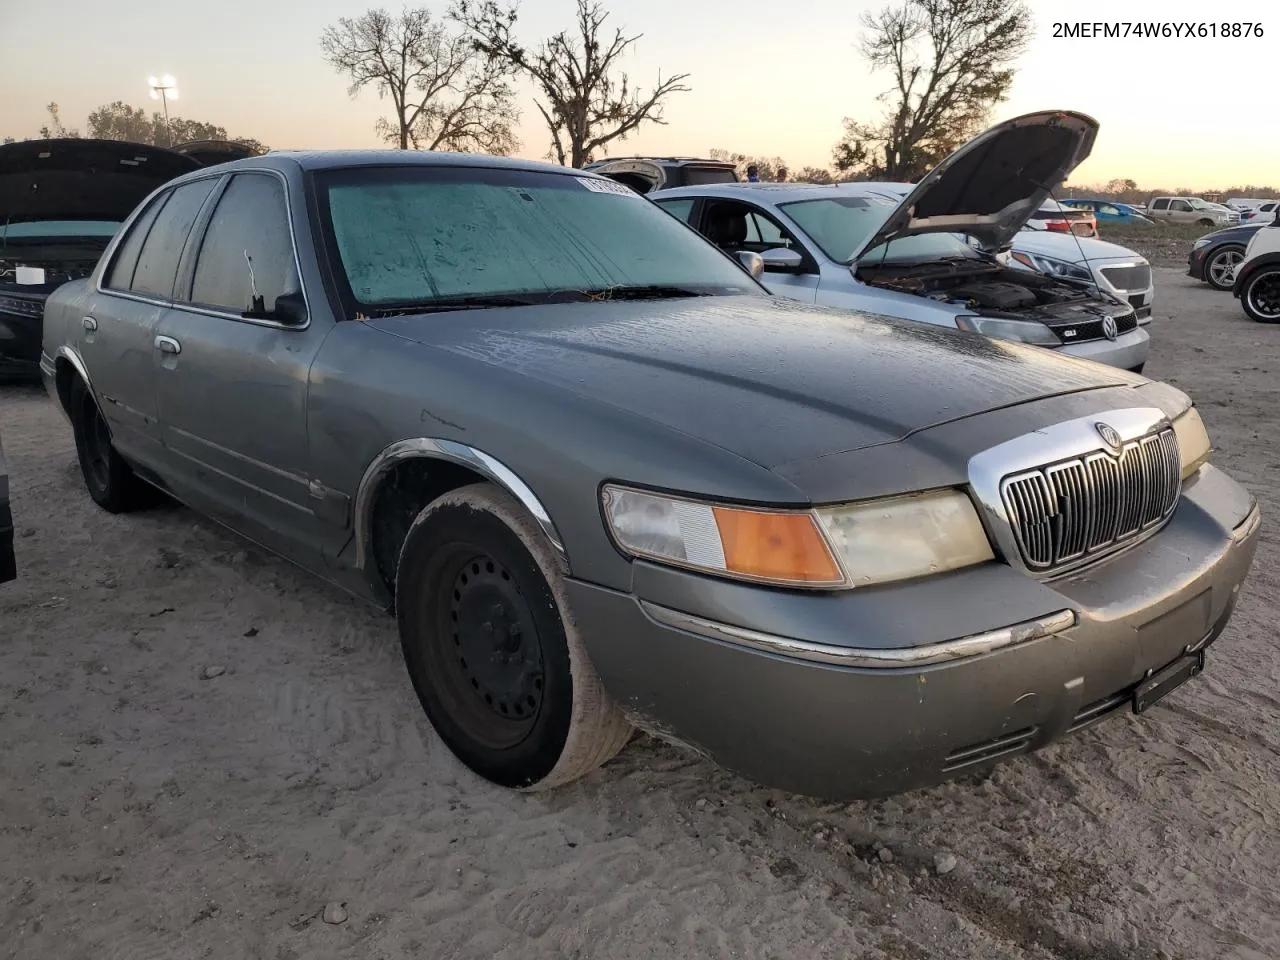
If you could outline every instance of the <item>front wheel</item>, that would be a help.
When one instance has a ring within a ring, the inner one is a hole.
[[[1223,291],[1232,289],[1234,282],[1235,271],[1244,258],[1244,247],[1236,245],[1228,245],[1214,252],[1205,263],[1204,276],[1207,283],[1216,290]]]
[[[1248,277],[1241,291],[1240,297],[1245,313],[1256,322],[1265,323],[1280,323],[1280,265],[1259,269]]]
[[[1197,221],[1197,225],[1201,227],[1211,227],[1215,225],[1214,221],[1210,219],[1206,218],[1202,218]]]
[[[613,757],[626,743],[632,730],[593,669],[565,591],[565,567],[531,517],[505,492],[482,482],[443,495],[420,512],[406,538],[397,575],[396,604],[403,654],[417,695],[434,728],[451,751],[474,772],[498,785],[523,789],[549,789],[581,777]]]

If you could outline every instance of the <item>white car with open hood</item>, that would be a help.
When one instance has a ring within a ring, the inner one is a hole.
[[[1140,373],[1149,355],[1149,338],[1130,301],[1068,280],[1003,264],[990,252],[1007,248],[1056,186],[1089,155],[1099,127],[1093,118],[1069,111],[1043,111],[1019,117],[992,127],[958,149],[897,201],[885,195],[884,184],[856,183],[827,186],[739,183],[664,189],[649,194],[652,200],[760,273],[760,279],[774,293],[799,300],[902,318],[1032,344]],[[983,250],[964,241],[964,235],[974,238]]]

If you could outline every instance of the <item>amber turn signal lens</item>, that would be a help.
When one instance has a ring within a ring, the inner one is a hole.
[[[839,583],[845,578],[811,515],[807,513],[763,512],[715,506],[713,511],[722,544],[725,570],[739,575],[767,580],[814,584]]]

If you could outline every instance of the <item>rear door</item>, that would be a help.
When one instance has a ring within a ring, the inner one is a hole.
[[[283,294],[303,294],[291,224],[287,181],[274,170],[235,172],[198,228],[182,268],[173,304],[164,313],[155,332],[164,349],[158,362],[157,381],[160,415],[170,472],[190,502],[261,543],[305,563],[314,562],[319,531],[310,492],[306,414],[309,370],[330,326],[307,316],[294,321],[266,318]]]
[[[172,294],[178,264],[191,230],[218,180],[214,177],[187,183],[158,195],[130,225],[113,252],[99,291],[92,294],[80,323],[77,345],[117,449],[127,458],[144,467],[158,470],[164,459],[158,422],[155,388],[155,328]]]

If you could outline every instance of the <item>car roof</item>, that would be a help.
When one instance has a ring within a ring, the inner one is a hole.
[[[222,174],[250,168],[261,169],[265,167],[275,169],[299,168],[310,171],[386,166],[471,167],[546,172],[597,177],[593,173],[544,162],[480,154],[439,151],[406,151],[390,149],[372,150],[282,150],[217,165],[208,171]]]
[[[736,182],[730,183],[699,185],[658,190],[648,195],[656,199],[676,199],[688,197],[714,197],[726,199],[752,199],[759,203],[774,204],[803,199],[819,199],[846,196],[883,196],[894,191],[882,189],[896,185],[864,182],[828,185],[797,183],[764,183]]]
[[[584,169],[589,169],[616,161],[631,160],[643,160],[655,163],[673,165],[700,165],[731,169],[736,167],[735,162],[718,160],[707,158],[668,156],[648,156],[635,155],[631,156],[611,156],[585,165]]]

